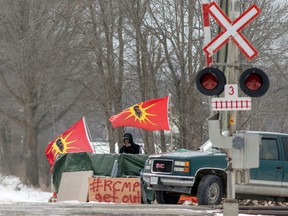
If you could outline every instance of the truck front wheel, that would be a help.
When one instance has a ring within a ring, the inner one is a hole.
[[[165,191],[155,191],[155,197],[158,204],[177,204],[179,200],[180,196],[179,194],[173,193],[168,193]]]
[[[197,191],[198,204],[201,205],[219,205],[221,202],[223,195],[223,183],[220,177],[219,177],[215,175],[207,175],[202,178],[199,184]]]

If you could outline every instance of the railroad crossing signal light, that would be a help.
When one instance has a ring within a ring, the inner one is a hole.
[[[226,79],[224,73],[218,69],[210,67],[206,67],[208,68],[205,68],[198,73],[196,79],[196,86],[197,88],[202,94],[210,96],[214,95],[218,95],[223,92],[225,84],[226,84]]]
[[[242,73],[239,80],[239,85],[241,90],[246,94],[251,97],[260,97],[264,95],[268,91],[269,87],[269,79],[265,72],[258,68],[249,68]],[[224,73],[218,69],[210,67],[206,67],[197,74],[196,81],[196,86],[199,92],[207,96],[218,95],[222,93],[226,84],[226,79]]]
[[[267,92],[269,88],[269,79],[265,72],[258,68],[249,68],[242,73],[240,77],[239,84],[242,91],[246,94],[251,97],[260,97],[264,95]]]

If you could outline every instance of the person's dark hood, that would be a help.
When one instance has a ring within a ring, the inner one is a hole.
[[[131,144],[133,143],[134,145],[133,137],[131,133],[125,133],[124,136],[124,140],[127,139],[129,140]]]

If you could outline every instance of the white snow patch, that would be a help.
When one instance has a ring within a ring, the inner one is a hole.
[[[44,192],[39,189],[31,187],[29,187],[25,185],[21,182],[20,178],[13,176],[2,176],[0,173],[0,202],[48,202],[48,199],[52,196],[52,192]]]

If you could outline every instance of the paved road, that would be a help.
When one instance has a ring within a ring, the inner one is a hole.
[[[18,203],[12,202],[14,203],[0,203],[0,216],[25,215],[77,215],[81,216],[87,215],[91,216],[94,215],[100,216],[115,215],[132,215],[151,216],[164,215],[175,216],[184,215],[207,216],[211,216],[217,213],[221,212],[221,210],[214,209],[211,207],[196,206],[186,205],[163,205],[153,204],[149,205],[145,204],[130,205],[122,204],[115,204],[95,203],[91,202],[87,203],[72,203],[62,202],[54,203],[32,202],[24,202]]]

